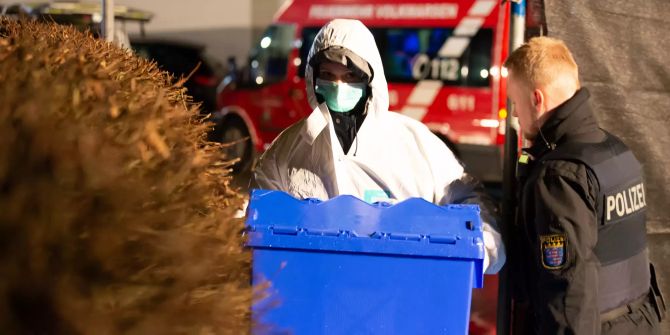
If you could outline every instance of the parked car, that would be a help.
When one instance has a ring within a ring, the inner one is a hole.
[[[185,84],[188,94],[192,96],[195,102],[202,102],[201,110],[203,114],[209,114],[216,110],[216,88],[223,76],[223,68],[221,64],[207,55],[204,46],[189,42],[160,39],[143,39],[131,39],[130,43],[133,50],[138,55],[155,61],[160,68],[171,73],[177,77],[185,77],[193,73]]]

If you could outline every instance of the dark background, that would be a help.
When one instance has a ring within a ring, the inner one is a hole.
[[[670,48],[670,0],[544,0],[544,5],[548,35],[563,39],[572,51],[579,66],[581,83],[591,91],[593,106],[601,126],[621,138],[632,150],[643,165],[645,175],[646,197],[648,206],[647,219],[647,228],[652,261],[655,263],[662,290],[666,299],[670,298],[670,269],[667,265],[670,257],[670,173]],[[662,326],[664,335],[670,334],[670,322],[665,321]]]

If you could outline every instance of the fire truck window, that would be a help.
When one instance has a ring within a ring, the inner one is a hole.
[[[314,40],[320,29],[321,28],[315,27],[305,28],[304,27],[302,35],[302,42],[300,50],[300,57],[301,61],[299,66],[298,73],[300,77],[304,77],[305,73],[306,64],[307,64],[306,60]]]
[[[414,83],[424,79],[435,80],[442,80],[447,86],[489,87],[490,82],[491,55],[493,42],[493,29],[480,29],[476,35],[469,39],[467,45],[459,56],[443,57],[438,54],[452,35],[453,28],[371,28],[382,57],[386,77],[388,82],[406,83]],[[298,74],[303,78],[307,55],[319,28],[315,27],[303,29],[303,43],[300,51],[301,63]]]
[[[492,52],[493,32],[491,29],[481,29],[472,39],[469,46],[465,51],[461,60],[466,62],[461,65],[462,70],[465,63],[468,68],[467,78],[463,78],[465,82],[466,86],[473,86],[480,87],[489,86],[490,75],[483,76],[489,72],[492,64],[491,59]]]
[[[478,33],[470,39],[466,39],[467,45],[462,51],[457,48],[448,48],[447,43],[452,36],[453,28],[405,28],[401,29],[372,29],[381,53],[388,82],[416,82],[422,80],[441,80],[447,85],[458,86],[489,87],[489,69],[491,65],[491,52],[493,40],[493,33],[491,29],[480,29]],[[440,51],[444,48],[446,55],[440,55]],[[462,42],[464,38],[459,38]]]
[[[296,28],[292,25],[271,25],[264,33],[256,46],[252,49],[248,66],[250,77],[249,79],[257,85],[263,85],[278,82],[284,80],[287,72],[288,59],[292,48],[292,43]]]

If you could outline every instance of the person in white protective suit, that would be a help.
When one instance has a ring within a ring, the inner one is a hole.
[[[496,210],[478,182],[464,173],[464,169],[449,148],[422,123],[398,113],[388,111],[389,103],[388,90],[380,55],[372,34],[359,20],[336,19],[326,24],[317,35],[308,56],[305,75],[307,96],[314,112],[282,132],[260,159],[252,178],[251,187],[284,191],[298,198],[310,198],[329,199],[342,194],[349,194],[370,202],[380,201],[395,202],[412,197],[420,197],[435,204],[462,203],[480,204],[484,227],[484,242],[486,250],[484,263],[485,273],[496,273],[505,262],[505,252],[496,224]]]

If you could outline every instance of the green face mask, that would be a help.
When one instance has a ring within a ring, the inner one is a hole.
[[[316,79],[315,92],[323,96],[328,107],[331,111],[338,112],[348,112],[352,110],[361,99],[365,97],[367,84],[365,83],[338,83],[320,79]]]

